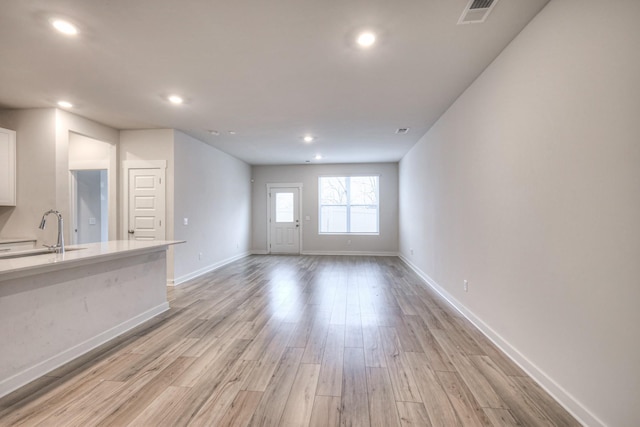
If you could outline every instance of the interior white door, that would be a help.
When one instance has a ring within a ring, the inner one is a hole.
[[[270,198],[270,253],[287,254],[298,254],[300,251],[300,231],[299,188],[271,188],[269,196]]]
[[[142,240],[165,240],[165,184],[162,178],[162,171],[158,168],[150,168],[148,169],[129,169],[128,228],[129,239]]]

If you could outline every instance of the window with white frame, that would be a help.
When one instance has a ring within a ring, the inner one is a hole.
[[[341,234],[345,233],[364,234],[379,234],[379,176],[346,176],[340,177],[330,176],[319,178],[319,234]]]

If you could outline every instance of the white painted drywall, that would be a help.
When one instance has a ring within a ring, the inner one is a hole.
[[[72,132],[69,136],[68,159],[69,157],[69,169],[74,170],[100,169],[109,167],[112,153],[112,143],[102,141]]]
[[[72,135],[83,135],[103,142],[108,145],[110,153],[109,168],[115,170],[118,132],[111,128],[65,111],[54,109],[27,109],[23,110],[7,110],[0,112],[1,126],[17,131],[17,177],[18,203],[16,207],[0,207],[0,235],[5,236],[34,237],[38,239],[37,246],[43,243],[52,244],[56,241],[56,227],[49,226],[43,231],[37,229],[42,215],[46,210],[55,209],[61,211],[65,220],[65,240],[70,243],[70,224],[69,220],[70,205],[69,146]],[[114,239],[117,218],[114,214],[109,220],[109,230],[115,230],[109,238]],[[116,194],[110,194],[110,202],[115,206],[117,202]],[[115,186],[116,182],[115,176],[108,182]]]
[[[185,244],[177,245],[174,252],[175,278],[176,283],[181,283],[186,279],[213,269],[217,266],[248,253],[250,248],[251,214],[251,169],[249,165],[179,131],[175,131],[174,163],[175,167],[175,176],[174,239],[179,240],[187,240]],[[188,219],[188,224],[184,225],[184,218]]]
[[[70,150],[71,140],[82,141],[94,147],[94,157],[97,151],[108,153],[108,170],[117,171],[117,165],[119,132],[115,129],[69,112],[64,110],[54,109],[55,113],[55,156],[51,161],[55,161],[56,174],[55,178],[56,184],[56,209],[61,211],[65,220],[70,218],[70,163],[80,161],[78,154],[74,157]],[[118,217],[116,213],[118,209],[118,198],[117,191],[109,191],[110,212],[109,219],[109,239],[114,241],[117,237]],[[108,178],[110,187],[115,190],[118,182],[117,173],[110,173]],[[68,225],[65,230],[65,237],[67,242],[71,241],[70,236],[71,231]],[[99,145],[102,148],[96,149]]]
[[[366,164],[295,165],[281,166],[252,166],[252,173],[252,231],[252,250],[259,253],[267,252],[267,198],[266,185],[281,183],[302,183],[302,252],[307,253],[366,253],[395,254],[398,250],[398,163],[372,163]],[[366,175],[364,174],[380,175],[379,197],[380,201],[380,234],[376,236],[370,235],[318,235],[318,177],[325,175]],[[311,220],[304,220],[307,215]]]
[[[166,219],[165,236],[166,240],[174,240],[174,165],[174,129],[153,129],[151,130],[126,130],[120,131],[119,157],[119,164],[121,172],[125,171],[122,167],[123,162],[129,160],[142,160],[146,161],[157,160],[165,160],[167,165],[166,172],[165,200],[166,206]],[[167,255],[167,277],[169,282],[173,281],[174,274],[173,247],[169,247]],[[124,240],[128,239],[126,227],[127,223],[124,210],[124,203],[120,209],[120,219],[121,229],[118,237]],[[128,190],[125,186],[127,181],[121,175],[120,199],[128,196]]]
[[[43,213],[47,210],[55,207],[56,198],[55,177],[55,113],[53,109],[33,109],[31,110],[8,110],[0,112],[0,126],[16,131],[17,167],[17,207],[0,207],[0,236],[7,237],[30,237],[38,239],[37,245],[44,243],[54,244],[56,240],[56,227],[50,224],[44,232],[37,229]]]
[[[133,160],[164,160],[167,162],[166,174],[166,232],[166,240],[173,240],[173,208],[174,204],[173,200],[174,172],[173,158],[174,142],[174,131],[171,129],[154,129],[152,130],[126,130],[120,131],[120,141],[119,160],[120,170],[123,171],[122,166],[122,161]],[[127,238],[126,222],[124,217],[125,213],[121,211],[121,220],[122,228],[119,237],[126,240]],[[126,188],[121,188],[121,197],[127,197],[128,191]],[[124,177],[121,177],[122,186],[126,185]]]
[[[109,222],[113,228],[117,223],[118,212],[117,167],[117,144],[102,141],[72,132],[70,131],[68,145],[69,171],[93,171],[100,170],[99,190],[94,186],[92,191],[96,191],[100,198],[100,221],[98,225],[100,229],[97,240],[95,230],[92,230],[92,241],[103,241],[109,240]],[[90,227],[85,221],[83,232],[82,221],[78,221],[78,236],[89,228],[95,228],[94,224]],[[117,235],[117,229],[110,232],[113,241]],[[93,194],[85,194],[89,198],[95,198]],[[71,234],[72,221],[68,221]],[[82,242],[82,237],[77,242]]]
[[[637,426],[640,419],[640,309],[640,125],[640,24],[640,1],[552,0],[400,162],[400,250],[403,256],[438,284],[501,342],[533,375],[588,425]],[[462,291],[464,279],[469,280],[469,293]]]

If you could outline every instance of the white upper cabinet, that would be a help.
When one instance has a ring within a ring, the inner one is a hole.
[[[8,129],[0,128],[0,206],[16,206],[16,132]]]

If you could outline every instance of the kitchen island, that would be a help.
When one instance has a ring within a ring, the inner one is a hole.
[[[166,293],[166,251],[168,246],[182,242],[170,241],[137,241],[131,240],[96,243],[68,247],[68,251],[62,254],[52,253],[33,255],[26,251],[24,256],[0,259],[0,397],[62,365],[169,309]]]

